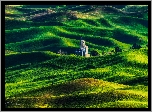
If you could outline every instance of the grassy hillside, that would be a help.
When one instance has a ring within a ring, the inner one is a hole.
[[[61,6],[53,5],[21,5],[19,6],[6,6],[5,27],[5,88],[6,108],[148,108],[148,50],[147,46],[148,42],[148,6],[130,6],[125,5],[121,6],[117,5],[116,6],[102,5],[98,6],[78,5],[59,5]],[[92,56],[88,58],[74,55],[75,54],[75,50],[79,48],[80,40],[80,36],[86,41],[86,45],[89,46],[89,51],[96,50],[100,53],[100,56]],[[117,46],[123,50],[123,51],[119,53],[112,52],[112,54],[107,54],[110,52]],[[135,43],[140,45],[143,47],[139,49],[129,49]],[[60,49],[67,52],[67,55],[56,54]],[[103,51],[107,53],[104,55],[102,53]]]

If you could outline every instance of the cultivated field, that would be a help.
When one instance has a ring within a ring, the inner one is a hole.
[[[27,5],[11,6],[7,5],[5,11],[5,88],[6,108],[148,108],[148,46],[147,48],[148,40],[148,6],[142,5],[137,6],[124,5],[120,6],[118,5],[108,6],[102,5],[98,6],[90,5],[62,5],[58,6],[54,5]],[[74,55],[76,49],[79,49],[81,36],[85,40],[90,52],[94,50],[98,52],[99,56],[92,56],[88,58]],[[132,45],[136,43],[143,48],[137,49],[131,49]],[[60,49],[68,53],[66,55],[56,54]],[[117,53],[111,51],[114,51],[116,46],[123,50]]]

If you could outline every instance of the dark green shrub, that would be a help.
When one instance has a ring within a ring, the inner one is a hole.
[[[92,50],[91,52],[91,56],[100,56],[99,52],[95,50]]]

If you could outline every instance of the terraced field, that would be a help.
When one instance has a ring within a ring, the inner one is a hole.
[[[5,14],[6,14],[5,19],[5,100],[6,98],[5,107],[8,108],[148,108],[148,46],[147,48],[148,40],[148,6],[144,5],[121,5],[123,6],[115,5],[101,5],[97,6],[93,5],[28,5],[10,6],[6,5]],[[89,52],[96,50],[100,56],[92,56],[88,58],[75,55],[75,50],[79,48],[80,40],[81,36],[86,42],[86,45],[89,46]],[[109,56],[108,52],[114,51],[116,47],[122,48],[122,52],[117,53],[113,52]],[[139,49],[131,49],[132,45],[136,43],[143,47]],[[61,55],[57,53],[60,49],[67,52],[67,55]],[[103,55],[103,51],[106,53]]]

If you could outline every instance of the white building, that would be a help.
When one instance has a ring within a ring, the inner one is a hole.
[[[89,57],[90,57],[90,54],[88,54],[88,46],[85,45],[85,41],[84,40],[83,41],[81,37],[80,44],[80,50],[75,52],[78,52],[76,53],[82,56]]]

